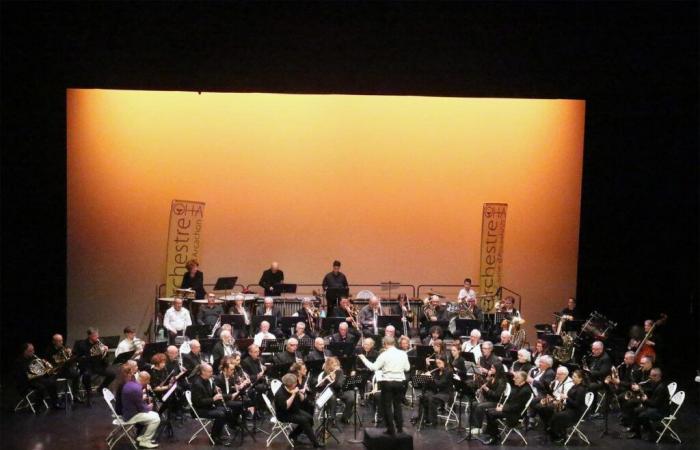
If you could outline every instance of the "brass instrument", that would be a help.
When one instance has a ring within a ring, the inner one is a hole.
[[[62,365],[68,362],[71,358],[72,354],[72,350],[64,345],[59,352],[53,355],[52,360],[58,365]]]
[[[611,368],[611,372],[610,374],[606,376],[605,381],[606,384],[611,384],[611,383],[616,386],[620,383],[619,373],[618,371],[618,367],[614,366]]]
[[[434,320],[432,319],[437,317],[437,312],[436,307],[433,306],[430,302],[430,297],[427,297],[427,298],[423,300],[423,305],[422,309],[423,313],[425,316],[429,321],[433,321]]]
[[[348,318],[350,318],[349,325],[353,327],[358,330],[360,329],[359,325],[357,321],[357,315],[358,313],[354,305],[355,304],[349,304],[348,308],[345,308],[346,313]]]
[[[639,402],[643,401],[643,400],[646,395],[642,389],[641,390],[641,385],[648,383],[651,380],[647,379],[647,380],[640,382],[636,384],[640,388],[637,390],[633,390],[631,389],[625,392],[624,397],[625,401],[634,401]]]
[[[34,359],[30,363],[28,369],[28,378],[33,379],[52,374],[57,371],[58,368],[53,366],[49,361],[42,359],[35,355],[34,354]]]
[[[484,393],[484,389],[493,378],[491,374],[487,375],[484,381],[475,392],[475,397],[479,403],[484,402],[485,400]]]
[[[318,308],[312,305],[309,307],[305,308],[307,315],[308,319],[309,329],[312,333],[315,333],[317,328],[317,321],[320,316],[320,313]]]
[[[107,346],[103,345],[99,339],[97,339],[97,340],[92,346],[90,349],[90,357],[97,357],[104,358],[107,354],[108,350]]]

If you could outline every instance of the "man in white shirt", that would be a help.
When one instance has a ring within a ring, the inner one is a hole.
[[[268,339],[276,339],[276,336],[269,331],[270,323],[266,321],[262,321],[260,324],[260,330],[254,337],[254,344],[259,347],[262,345],[263,340]]]
[[[404,389],[405,373],[410,370],[410,366],[407,354],[395,347],[395,339],[392,337],[383,337],[383,343],[385,351],[381,353],[374,363],[370,362],[364,355],[360,354],[359,357],[368,368],[373,371],[382,371],[379,382],[379,386],[382,393],[381,397],[384,413],[385,422],[387,427],[386,434],[395,435],[403,432],[402,402]]]
[[[477,364],[482,355],[480,344],[480,340],[481,334],[478,329],[473,329],[470,334],[469,340],[465,342],[462,346],[462,351],[474,354],[475,361]]]
[[[143,351],[143,343],[140,339],[136,339],[135,334],[135,328],[130,326],[126,326],[123,331],[126,338],[120,341],[115,351],[115,358],[121,354],[133,351],[135,352],[131,359],[137,359]]]
[[[184,335],[186,328],[192,324],[192,320],[189,311],[183,307],[183,300],[177,297],[174,301],[173,306],[166,311],[163,321],[163,326],[168,330],[169,336],[169,341],[171,344],[175,343],[175,337],[180,334]]]
[[[472,299],[476,300],[476,293],[471,287],[471,278],[465,278],[464,283],[464,287],[459,291],[458,298],[459,303],[468,299]]]

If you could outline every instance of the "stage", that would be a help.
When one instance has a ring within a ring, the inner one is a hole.
[[[91,409],[79,404],[69,411],[56,410],[34,415],[25,411],[14,413],[3,411],[0,429],[3,440],[2,448],[11,449],[54,450],[73,449],[108,449],[105,438],[111,430],[110,412],[101,398],[95,399]],[[683,444],[675,444],[665,436],[661,443],[657,444],[642,440],[629,440],[619,424],[617,414],[610,415],[608,436],[601,438],[602,420],[589,420],[581,427],[592,443],[591,448],[623,450],[644,449],[665,449],[698,448],[698,417],[694,411],[692,403],[688,402],[681,410],[681,416],[674,428],[683,440]],[[413,412],[404,406],[404,417],[408,425],[404,430],[413,436],[415,449],[438,448],[442,450],[454,450],[468,448],[489,448],[476,440],[459,443],[465,432],[446,431],[442,425],[417,431],[408,421]],[[175,442],[162,437],[159,448],[165,449],[186,448],[194,450],[212,448],[204,436],[198,436],[191,445],[186,444],[196,429],[194,420],[185,417],[184,424],[175,424]],[[352,444],[347,441],[353,439],[353,425],[342,425],[343,432],[338,434],[340,445],[331,440],[327,444],[327,448],[364,448],[362,444]],[[556,448],[557,446],[548,442],[543,432],[538,429],[525,434],[529,448]],[[241,447],[237,441],[231,446],[249,449],[264,449],[266,436],[258,431],[256,435],[257,443],[246,437]],[[507,443],[500,448],[521,448],[525,445],[512,434]],[[274,449],[290,448],[283,438],[278,437],[269,448]],[[121,441],[113,448],[118,449],[133,448],[125,441]],[[567,447],[586,448],[579,440]],[[265,421],[261,427],[267,431],[270,427],[269,421]],[[362,439],[363,431],[358,426],[358,439]],[[369,418],[369,410],[362,408],[364,414]],[[309,444],[300,448],[312,448]]]

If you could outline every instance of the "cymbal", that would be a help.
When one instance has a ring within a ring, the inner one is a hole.
[[[165,297],[163,298],[158,298],[159,301],[169,302],[173,302],[177,299],[174,297]]]
[[[439,293],[433,291],[429,291],[428,294],[429,296],[433,296],[434,295],[439,297],[440,298],[445,298],[445,296]]]
[[[196,299],[192,301],[195,303],[204,304],[208,303],[208,300],[206,299]],[[218,304],[223,303],[223,300],[217,299],[216,300],[215,298],[214,303]]]

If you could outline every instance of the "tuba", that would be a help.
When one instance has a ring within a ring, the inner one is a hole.
[[[430,303],[430,297],[427,297],[427,298],[423,300],[423,308],[422,306],[423,313],[428,320],[431,321],[432,317],[436,317],[437,316],[437,312],[435,307]]]

